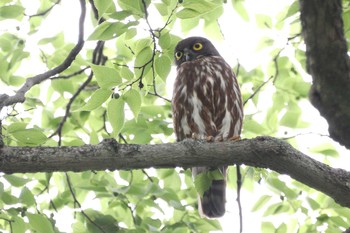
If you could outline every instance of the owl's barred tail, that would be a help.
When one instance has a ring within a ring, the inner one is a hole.
[[[205,191],[203,197],[199,197],[198,203],[199,205],[199,211],[201,215],[210,218],[216,218],[221,217],[225,214],[226,192],[226,180],[213,180],[211,185],[209,189]]]

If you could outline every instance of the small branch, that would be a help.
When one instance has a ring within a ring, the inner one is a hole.
[[[64,75],[53,77],[52,76],[51,80],[60,79],[68,79],[72,77],[76,76],[82,73],[86,70],[90,68],[90,66],[88,66],[84,68],[73,73],[68,75]]]
[[[39,16],[43,16],[47,14],[49,12],[57,5],[61,2],[61,0],[57,0],[52,6],[42,12],[32,15],[28,16],[31,18]]]
[[[59,138],[58,143],[59,147],[61,145],[62,137],[61,133],[64,125],[69,116],[70,110],[72,105],[74,101],[85,87],[90,83],[93,77],[93,73],[92,70],[90,74],[88,77],[85,81],[78,89],[70,99],[66,107],[65,114],[59,124],[58,127],[55,132],[54,132],[49,136],[50,138],[57,134],[58,134]],[[93,64],[98,64],[102,62],[103,62],[103,56],[99,55],[103,53],[104,42],[102,41],[98,41],[95,49],[93,53]]]
[[[65,173],[67,184],[69,188],[69,189],[74,201],[74,205],[77,205],[79,207],[80,211],[85,218],[92,224],[100,230],[101,232],[105,233],[106,231],[100,226],[96,223],[86,214],[82,208],[81,204],[80,203],[77,199],[73,189],[72,186],[69,176],[67,173]]]
[[[243,105],[244,107],[246,103],[251,99],[260,91],[262,87],[266,85],[270,80],[274,78],[274,76],[271,76],[269,79],[264,82],[256,89],[252,95],[251,95],[244,101]]]
[[[236,165],[237,183],[237,201],[239,213],[240,231],[238,232],[242,233],[243,231],[243,219],[242,208],[240,194],[241,194],[242,180],[242,176],[240,168],[240,165]]]
[[[72,63],[83,47],[84,43],[84,23],[86,11],[85,0],[80,0],[81,9],[81,13],[79,21],[79,30],[78,41],[74,48],[70,52],[64,61],[58,66],[48,71],[43,73],[27,79],[24,85],[19,89],[15,95],[11,96],[5,95],[7,94],[0,95],[0,111],[4,107],[17,103],[21,103],[25,101],[25,94],[34,86],[48,79],[53,76],[58,74],[67,69]]]

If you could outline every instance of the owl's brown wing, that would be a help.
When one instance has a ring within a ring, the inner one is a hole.
[[[173,109],[174,130],[178,140],[182,140],[186,138],[206,139],[211,138],[218,141],[225,140],[235,136],[239,136],[242,126],[243,110],[241,96],[238,84],[234,74],[229,66],[221,56],[213,56],[211,57],[205,57],[189,62],[184,63],[179,66],[177,72],[177,77],[175,81],[172,105]],[[210,218],[222,216],[225,212],[225,197],[226,177],[224,180],[213,180],[210,188],[204,193],[203,197],[199,197],[199,209],[202,214]],[[203,167],[196,167],[192,169],[193,175],[215,169],[219,169],[225,178],[226,176],[226,167],[217,168]]]

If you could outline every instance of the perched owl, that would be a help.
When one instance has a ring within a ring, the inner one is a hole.
[[[239,138],[242,126],[243,110],[241,95],[238,83],[234,74],[231,68],[220,55],[211,42],[207,39],[200,37],[190,37],[179,42],[176,47],[174,52],[175,62],[177,66],[177,76],[174,84],[172,104],[174,130],[178,141],[190,138],[212,141],[222,141]],[[224,215],[225,211],[226,193],[226,173],[227,167],[195,167],[191,169],[194,177],[199,173],[218,169],[223,174],[224,180],[213,180],[209,189],[204,193],[203,197],[199,196],[198,199],[199,211],[201,215],[211,218],[220,217]]]

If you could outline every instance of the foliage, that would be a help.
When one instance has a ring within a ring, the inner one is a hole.
[[[252,1],[233,0],[227,3],[217,0],[184,0],[181,4],[174,0],[151,1],[147,0],[126,0],[110,1],[90,0],[85,27],[91,29],[83,48],[70,66],[62,72],[30,88],[24,103],[11,106],[1,111],[3,142],[9,146],[79,146],[87,143],[96,144],[105,138],[117,138],[120,143],[140,144],[174,142],[172,126],[169,86],[175,73],[171,69],[174,47],[181,38],[197,31],[204,31],[207,37],[217,39],[217,44],[232,30],[231,26],[219,20],[225,17],[235,17],[241,24],[253,26],[259,41],[254,51],[261,59],[251,67],[247,64],[236,64],[235,69],[240,82],[246,111],[242,138],[250,138],[259,135],[269,135],[288,139],[293,145],[302,149],[305,138],[316,143],[310,144],[308,154],[319,155],[324,162],[331,163],[332,159],[339,158],[338,147],[328,138],[320,137],[319,131],[312,127],[314,119],[303,112],[311,106],[307,99],[310,82],[305,70],[305,50],[301,36],[298,1],[288,1],[273,14],[252,7]],[[12,232],[63,232],[206,232],[221,228],[218,220],[201,219],[196,210],[197,195],[189,170],[177,169],[150,169],[127,171],[88,171],[80,173],[48,173],[0,175],[0,229]],[[68,34],[55,29],[53,35],[48,35],[42,28],[51,15],[66,4],[72,4],[73,14],[77,16],[81,13],[73,1],[61,1],[40,0],[29,10],[26,1],[7,0],[0,3],[0,25],[6,26],[0,37],[0,85],[11,96],[23,85],[27,78],[59,66],[74,47],[76,39],[70,40]],[[350,226],[350,210],[338,206],[332,199],[280,174],[266,170],[243,167],[243,192],[254,193],[255,204],[244,212],[257,212],[262,215],[261,232],[340,232]],[[349,4],[344,0],[344,10],[345,34],[349,38]],[[236,173],[233,167],[229,172],[229,187],[235,189]],[[206,182],[199,180],[196,184],[198,190],[205,190]],[[70,19],[69,24],[76,24],[74,32],[78,32],[78,16],[75,21]],[[266,188],[260,193],[254,190],[260,190],[262,185]]]

